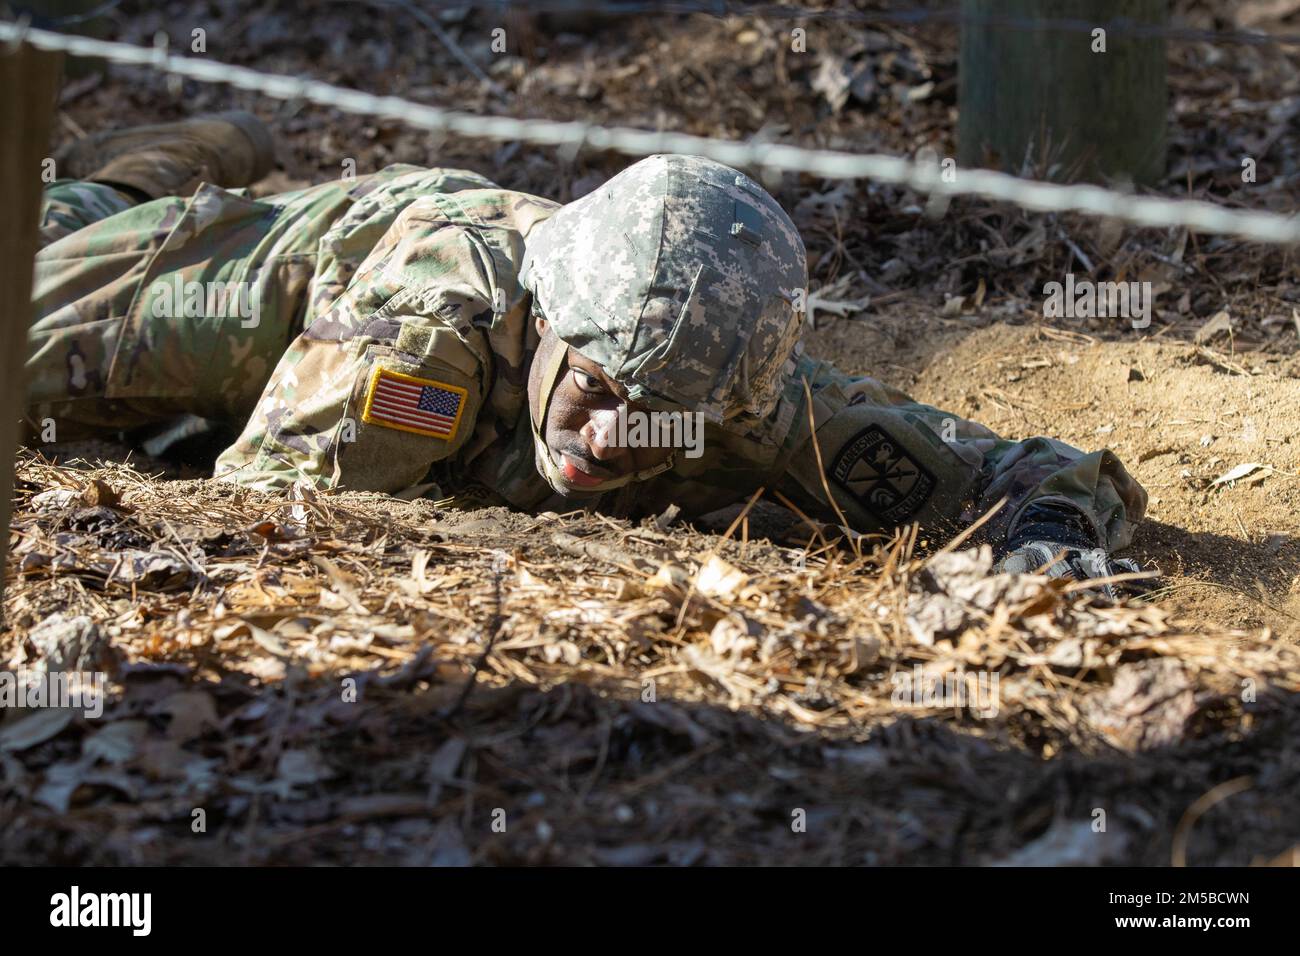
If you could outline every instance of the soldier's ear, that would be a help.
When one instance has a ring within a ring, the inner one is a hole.
[[[535,326],[539,339],[544,337],[548,324],[545,318],[540,314],[535,314]]]

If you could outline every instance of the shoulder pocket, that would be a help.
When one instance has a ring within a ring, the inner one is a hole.
[[[359,365],[345,413],[334,436],[333,485],[361,490],[373,490],[396,494],[423,481],[432,463],[453,456],[466,442],[476,423],[482,395],[476,378],[453,367],[387,346],[372,345],[365,350],[365,360]]]

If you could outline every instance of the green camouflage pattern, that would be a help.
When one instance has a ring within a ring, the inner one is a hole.
[[[61,178],[48,185],[43,194],[42,218],[39,228],[39,245],[44,247],[93,223],[131,208],[136,202],[110,185]]]
[[[825,481],[815,452],[808,448],[807,408],[798,413],[804,420],[799,446],[778,487],[794,501],[827,518],[825,485],[852,526],[859,530],[889,530],[906,521],[917,521],[924,530],[943,537],[960,530],[1004,502],[983,528],[980,539],[998,543],[1013,535],[1019,514],[1032,501],[1058,501],[1076,506],[1090,522],[1098,543],[1112,550],[1126,546],[1145,511],[1147,495],[1109,450],[1086,454],[1058,440],[1038,436],[1022,441],[1005,440],[981,425],[911,399],[902,392],[870,378],[846,375],[827,364],[804,358],[796,377],[811,384],[817,447],[824,463]],[[861,443],[869,445],[860,456],[853,457]]]
[[[806,266],[805,246],[794,224],[776,201],[750,178],[716,162],[695,156],[659,155],[642,160],[549,218],[529,240],[524,282],[561,339],[599,364],[627,389],[631,402],[692,409],[717,422],[743,412],[760,417],[770,413],[794,367],[790,355],[802,327]]]
[[[166,199],[118,210],[99,192],[57,183],[47,191],[47,215],[86,225],[47,244],[38,255],[34,295],[38,318],[30,336],[30,426],[53,418],[61,441],[85,431],[120,430],[189,413],[243,425],[242,435],[217,460],[218,477],[271,492],[305,479],[318,487],[375,490],[409,498],[465,495],[527,509],[566,507],[536,469],[525,383],[538,340],[530,318],[532,295],[520,277],[528,254],[560,207],[548,200],[500,188],[464,170],[393,167],[372,175],[256,200],[205,183],[190,199]],[[608,492],[583,504],[635,517],[678,504],[688,518],[743,500],[760,487],[777,489],[812,517],[838,522],[837,510],[860,532],[885,532],[914,521],[930,534],[946,536],[1007,499],[983,531],[989,540],[1004,540],[1025,504],[1045,500],[1068,502],[1087,516],[1104,548],[1124,547],[1145,510],[1146,494],[1108,450],[1087,454],[1048,438],[1008,441],[973,423],[923,404],[869,377],[848,375],[805,355],[778,330],[793,326],[787,293],[802,280],[802,246],[766,198],[736,184],[735,173],[709,222],[737,221],[763,238],[709,259],[712,308],[696,309],[690,294],[638,273],[639,292],[656,302],[645,336],[611,321],[592,282],[600,273],[588,268],[584,296],[620,345],[606,347],[556,300],[544,304],[584,353],[661,398],[698,400],[728,413],[706,425],[703,454],[653,478]],[[462,420],[450,440],[364,422],[360,408],[377,367],[465,390]],[[189,282],[244,282],[261,307],[255,323],[231,310],[178,307]],[[752,355],[699,323],[712,315],[754,315],[777,354]],[[787,269],[755,280],[762,290],[749,297],[734,287],[747,276],[730,256],[761,255],[793,255]],[[672,380],[679,358],[660,339],[682,316],[692,351],[715,335],[708,365],[683,361],[683,380]],[[704,271],[680,262],[664,275],[699,277]],[[548,273],[529,264],[527,280],[547,289]],[[719,355],[726,374],[708,374]]]
[[[486,180],[470,172],[398,166],[370,176],[325,184],[256,201],[237,190],[224,190],[204,183],[191,198],[168,198],[116,210],[102,185],[55,183],[45,192],[45,220],[86,221],[82,229],[44,245],[36,259],[33,296],[37,316],[29,337],[29,421],[54,420],[61,441],[109,428],[127,429],[187,412],[224,421],[246,422],[292,338],[340,295],[402,206],[430,190],[487,184]],[[243,288],[257,307],[255,321],[230,308],[210,310],[205,300],[197,309],[175,290],[220,284]]]

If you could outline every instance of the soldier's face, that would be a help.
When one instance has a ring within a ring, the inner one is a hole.
[[[626,406],[627,411],[640,411],[637,404],[627,402],[626,391],[606,374],[600,365],[584,357],[548,331],[545,320],[538,318],[537,327],[541,340],[529,372],[529,401],[534,419],[542,404],[543,372],[554,348],[568,351],[547,406],[543,433],[547,447],[564,480],[576,491],[655,467],[668,459],[673,449],[664,447],[625,447],[619,443],[618,419],[620,406]]]

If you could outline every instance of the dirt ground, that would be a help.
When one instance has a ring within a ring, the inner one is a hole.
[[[781,515],[762,507],[743,528],[631,525],[583,515],[464,514],[367,495],[275,500],[202,481],[153,481],[112,464],[91,472],[22,458],[0,654],[18,667],[60,648],[113,673],[114,698],[103,722],[58,715],[47,725],[0,721],[0,860],[84,863],[1219,863],[1289,862],[1300,839],[1300,707],[1300,319],[1300,290],[1288,251],[958,201],[934,219],[908,191],[790,176],[768,183],[806,235],[814,289],[855,307],[817,316],[808,349],[1015,438],[1041,434],[1116,452],[1152,496],[1131,554],[1164,576],[1152,605],[1112,608],[1044,582],[986,584],[978,554],[925,566],[902,539],[866,555],[780,534]],[[249,10],[230,2],[122,4],[104,34],[145,44],[162,28],[178,43],[203,23],[213,58],[486,113],[580,118],[733,137],[767,134],[810,145],[911,154],[923,146],[952,153],[957,34],[948,26],[847,25],[817,34],[805,59],[787,53],[788,22],[702,17],[509,19],[510,55],[487,52],[492,12],[447,13],[442,24],[502,89],[491,93],[399,7],[296,1]],[[233,106],[257,111],[278,136],[280,166],[255,192],[272,192],[395,161],[469,166],[508,186],[568,201],[623,167],[625,158],[458,140],[128,69],[71,80],[59,112],[60,141],[115,123],[148,122]],[[1170,45],[1170,172],[1161,192],[1289,210],[1300,154],[1294,130],[1300,61],[1288,48]],[[1112,320],[1043,320],[1041,287],[1066,273],[1153,280],[1159,293],[1151,327],[1137,331]],[[990,720],[968,707],[899,706],[892,692],[911,670],[999,674],[1002,709]],[[1176,3],[1185,25],[1295,30],[1248,5]],[[947,637],[920,641],[916,622],[957,612]],[[822,78],[837,73],[859,80],[839,106]],[[1260,182],[1245,187],[1238,177],[1242,153],[1260,156]],[[198,474],[132,454],[144,471]],[[339,695],[349,677],[361,687],[360,703]]]
[[[1294,350],[1236,355],[1225,369],[1206,360],[1192,343],[1130,331],[1107,338],[1093,338],[1036,323],[1012,326],[974,316],[944,321],[917,315],[889,315],[868,321],[832,320],[810,338],[811,348],[905,388],[918,399],[985,423],[1006,436],[1051,435],[1083,448],[1111,448],[1150,493],[1148,514],[1130,552],[1163,573],[1167,586],[1164,604],[1230,627],[1266,627],[1293,640],[1300,634],[1300,415],[1300,359]],[[1218,478],[1246,462],[1268,466],[1238,481],[1214,484]]]

